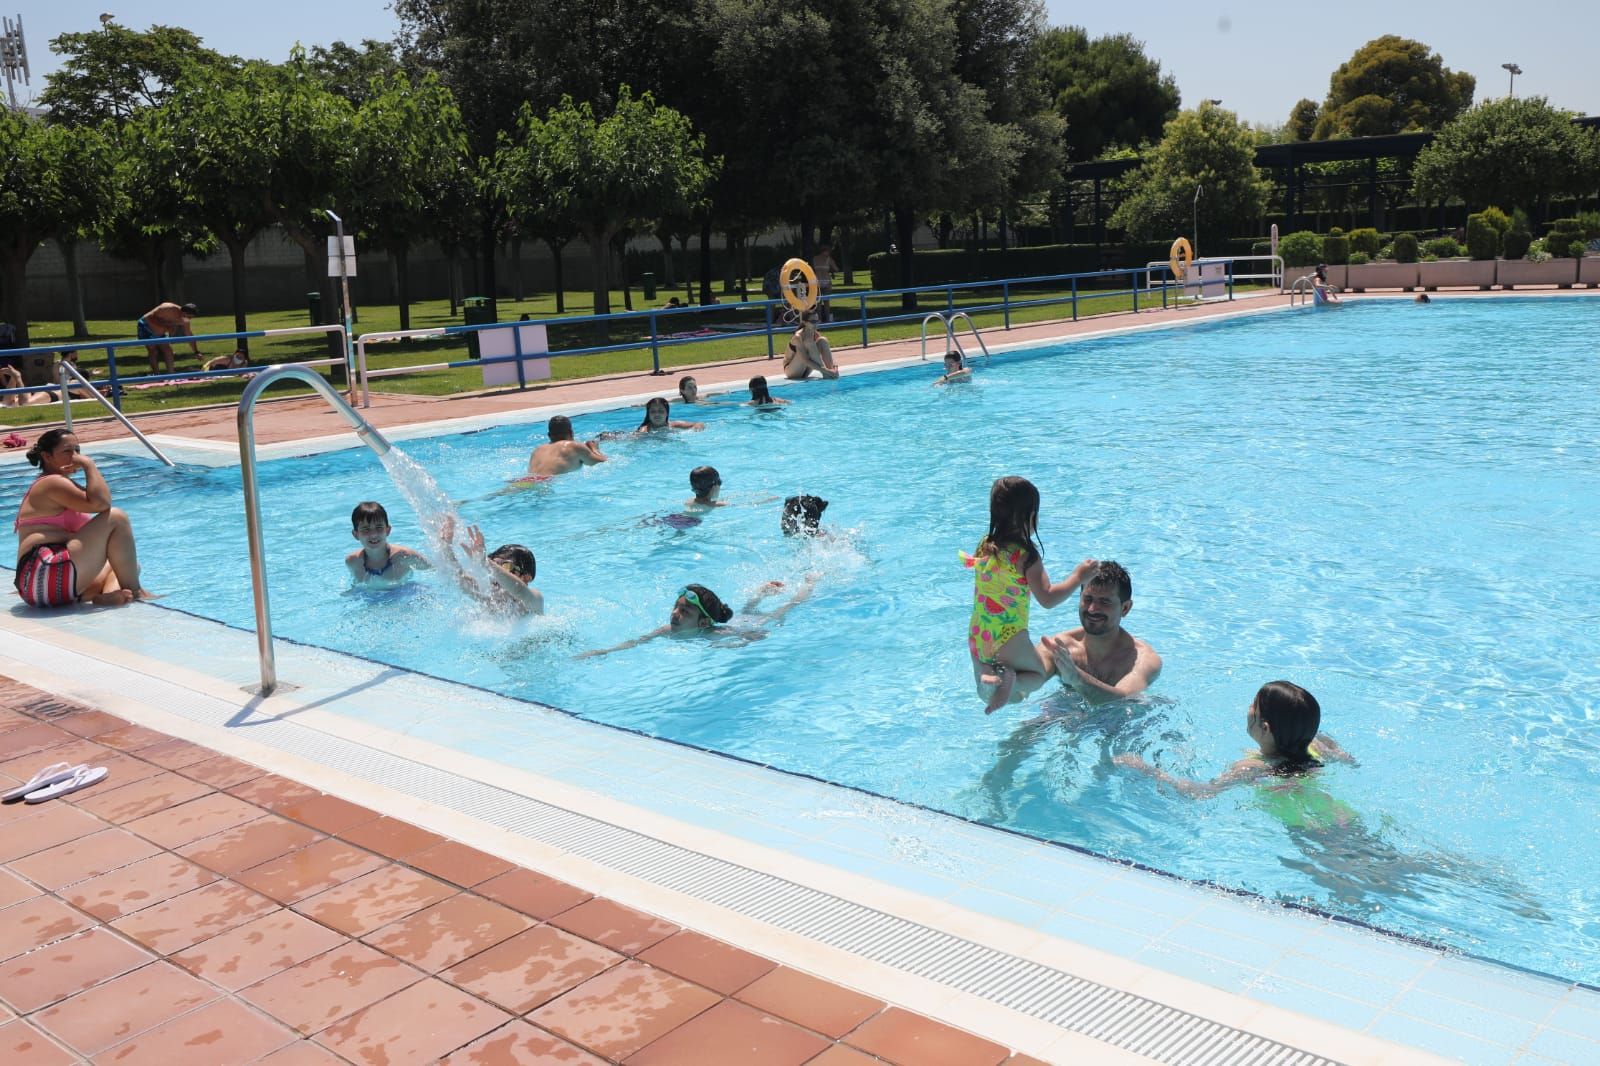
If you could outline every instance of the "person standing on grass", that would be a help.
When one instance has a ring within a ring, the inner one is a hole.
[[[198,309],[194,303],[177,304],[172,302],[163,302],[140,317],[136,325],[136,337],[141,340],[151,340],[176,336],[192,336],[192,319],[198,315]],[[147,346],[150,373],[158,373],[158,356],[164,358],[166,373],[175,373],[175,363],[173,347],[165,342]],[[190,340],[191,353],[198,358],[200,353],[197,343]]]

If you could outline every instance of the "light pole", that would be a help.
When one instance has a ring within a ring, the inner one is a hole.
[[[1509,72],[1508,96],[1514,97],[1514,81],[1515,77],[1523,72],[1519,65],[1513,62],[1501,64],[1503,69]]]
[[[1197,184],[1192,209],[1192,230],[1194,237],[1191,253],[1194,259],[1198,259],[1198,201],[1202,195],[1203,186]]]

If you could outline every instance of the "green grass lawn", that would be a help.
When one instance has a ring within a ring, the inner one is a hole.
[[[554,295],[544,294],[519,301],[500,299],[497,310],[501,321],[515,321],[524,313],[545,321],[553,350],[628,344],[629,349],[553,359],[552,378],[565,380],[653,368],[647,320],[564,325],[554,314]],[[238,401],[244,378],[215,378],[202,383],[126,389],[122,410],[135,414]],[[768,349],[765,334],[662,345],[658,351],[662,369],[733,360],[764,360]],[[465,337],[374,344],[368,351],[368,366],[374,370],[469,359]],[[374,392],[448,395],[484,389],[482,373],[477,366],[373,378]],[[660,334],[765,328],[762,310],[719,304],[658,317]],[[329,357],[328,340],[315,335],[250,340],[251,365],[273,364]],[[871,344],[920,336],[920,319],[883,323],[876,320],[902,313],[899,296],[877,296],[865,302]],[[832,295],[835,323],[826,333],[837,348],[862,344],[860,287],[840,287]],[[411,329],[425,329],[461,324],[461,316],[451,316],[448,300],[415,302],[411,308]],[[1131,295],[1097,295],[1084,289],[1077,304],[1080,318],[1132,310]],[[359,309],[358,334],[399,330],[398,307],[379,305]],[[59,404],[0,411],[0,424],[23,425],[60,420]],[[1011,309],[1012,325],[1071,317],[1069,302]],[[249,315],[249,329],[270,329],[308,325],[306,311],[277,311]],[[33,344],[73,343],[70,322],[49,321],[32,324]],[[132,321],[90,320],[90,341],[131,340]],[[148,364],[142,348],[116,349],[119,377],[148,373]],[[1000,289],[955,290],[953,308],[959,310],[1000,301]],[[107,351],[90,349],[80,352],[79,366],[87,376],[103,380],[107,375]],[[202,315],[193,322],[196,335],[233,332],[232,315]],[[1013,302],[1069,296],[1068,290],[1012,287]],[[567,318],[591,314],[593,297],[587,292],[566,294]],[[942,292],[919,294],[921,312],[943,311],[951,306]],[[1004,325],[1003,311],[970,312],[975,325],[985,330]],[[675,291],[663,291],[648,304],[635,292],[634,310],[660,309]],[[231,341],[210,341],[200,344],[204,358],[229,352]],[[82,417],[95,417],[104,411],[94,401],[78,400],[73,410]],[[175,346],[179,371],[199,366],[185,345]],[[273,387],[273,394],[310,391],[290,381]],[[780,356],[787,344],[787,328],[775,335],[772,348]],[[613,311],[623,309],[621,290],[613,293]],[[1141,307],[1151,300],[1141,293]]]

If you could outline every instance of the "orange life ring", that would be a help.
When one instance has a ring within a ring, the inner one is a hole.
[[[785,301],[796,311],[803,312],[812,308],[817,303],[819,286],[816,275],[810,264],[803,259],[796,257],[785,262],[780,270],[780,287]]]

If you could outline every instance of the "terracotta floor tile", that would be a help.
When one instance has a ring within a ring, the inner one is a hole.
[[[934,1066],[997,1066],[1010,1056],[1007,1048],[931,1019],[894,1007],[890,1008],[864,1023],[846,1037],[846,1042],[852,1046],[895,1063]]]
[[[277,904],[268,898],[229,881],[217,881],[119,919],[112,923],[117,930],[162,955],[185,949],[278,908]]]
[[[358,942],[350,942],[287,969],[239,992],[240,996],[301,1033],[313,1033],[424,978],[425,974]]]
[[[1049,1066],[1049,1064],[1032,1056],[1016,1053],[1005,1061],[1004,1066]]]
[[[0,759],[0,771],[20,781],[29,779],[36,770],[44,766],[64,761],[70,764],[89,763],[100,765],[100,759],[114,755],[121,757],[119,753],[93,741],[69,735],[62,744],[49,748],[49,758],[43,758],[37,753],[16,757],[7,756]]]
[[[157,854],[161,850],[149,842],[119,828],[108,827],[102,830],[10,862],[11,868],[48,889],[55,890],[78,881],[112,871]]]
[[[78,1057],[60,1046],[52,1038],[35,1028],[26,1021],[19,1019],[0,1025],[0,1061],[10,1066],[68,1066],[78,1061]]]
[[[361,938],[367,943],[431,973],[460,962],[530,927],[533,921],[520,913],[486,899],[468,894],[459,894],[379,929]]]
[[[438,902],[457,892],[454,887],[401,866],[389,865],[294,904],[295,909],[319,922],[351,936],[360,936]]]
[[[298,850],[236,874],[234,879],[285,904],[294,903],[388,865],[383,859],[334,839],[323,839]]]
[[[214,792],[123,824],[125,828],[168,849],[175,849],[254,819],[263,813],[260,808],[223,793]]]
[[[261,776],[265,772],[258,767],[240,760],[212,753],[210,758],[185,766],[179,771],[182,775],[219,789],[225,789],[244,784]]]
[[[528,1020],[609,1059],[623,1059],[715,1005],[721,998],[717,994],[632,959],[605,972],[528,1015]]]
[[[526,1012],[572,989],[624,960],[624,956],[545,924],[527,930],[447,970],[438,976],[519,1015]]]
[[[169,735],[137,725],[130,724],[121,728],[99,733],[95,738],[98,742],[125,752],[136,752],[175,739]]]
[[[314,830],[271,813],[174,849],[180,854],[218,873],[231,874],[262,864],[287,853],[301,849],[324,838]]]
[[[178,856],[162,853],[119,869],[64,888],[60,893],[63,898],[102,921],[109,921],[151,906],[216,880],[214,874]]]
[[[69,936],[93,925],[92,921],[71,907],[49,896],[40,896],[18,903],[0,911],[0,961],[4,961]]]
[[[348,842],[394,859],[400,859],[443,843],[445,838],[400,820],[383,816],[339,832],[340,837]]]
[[[217,997],[216,990],[168,963],[157,961],[101,984],[33,1015],[30,1020],[84,1055],[92,1055],[187,1012]]]
[[[303,1038],[259,1060],[254,1066],[346,1066],[347,1061],[313,1041]]]
[[[378,817],[377,812],[331,795],[319,794],[312,797],[285,803],[272,809],[283,816],[305,824],[324,833],[335,835]]]
[[[0,909],[40,895],[41,890],[28,882],[0,867]]]
[[[0,862],[8,863],[16,859],[98,832],[106,827],[103,821],[73,806],[55,800],[41,804],[14,806],[4,809],[13,816],[0,823]]]
[[[737,998],[755,1007],[836,1039],[851,1031],[885,1007],[882,1002],[789,968],[780,967],[738,992]]]
[[[0,761],[8,762],[30,756],[38,757],[38,754],[69,742],[76,741],[78,737],[51,724],[36,722],[0,732]],[[42,766],[59,760],[47,757],[38,764]],[[26,780],[30,774],[24,774],[21,779]]]
[[[209,787],[167,771],[162,771],[146,779],[94,794],[78,802],[78,806],[111,822],[121,824],[173,807],[213,791]]]
[[[503,1025],[511,1016],[439,980],[430,978],[411,986],[323,1030],[314,1039],[339,1054],[355,1062],[400,1063],[429,1063]]]
[[[103,927],[96,927],[45,947],[16,957],[0,965],[0,997],[20,1013],[30,1013],[152,961],[151,954]]]
[[[231,930],[171,955],[170,961],[230,991],[235,991],[343,944],[346,938],[290,910],[280,910],[247,922]]]
[[[524,869],[517,869],[474,886],[475,892],[544,921],[592,898],[592,894],[558,880]]]
[[[543,1064],[558,1064],[562,1066],[604,1066],[605,1061],[549,1033],[538,1029],[521,1020],[514,1020],[440,1060],[439,1066],[539,1066]]]
[[[684,930],[640,953],[641,960],[660,967],[678,976],[727,995],[732,994],[775,968],[777,963],[737,948],[694,931]]]
[[[470,888],[484,881],[514,869],[514,864],[454,841],[446,842],[408,856],[405,862],[417,869],[465,888]]]
[[[678,932],[679,926],[606,899],[595,898],[551,918],[549,923],[626,955],[634,955]]]
[[[51,723],[58,727],[77,736],[89,738],[99,734],[127,727],[130,723],[114,715],[100,711],[85,710],[56,719]]]
[[[834,1044],[809,1062],[806,1066],[883,1066],[883,1060],[871,1056],[842,1044]]]
[[[725,1000],[650,1044],[627,1060],[630,1066],[743,1066],[750,1063],[760,1063],[764,1066],[800,1066],[824,1050],[831,1042],[821,1036],[732,1000]]]
[[[225,791],[239,798],[276,812],[282,807],[321,795],[316,790],[286,778],[270,773],[266,773],[240,784],[225,787]]]
[[[111,1048],[93,1059],[97,1065],[114,1063],[118,1066],[171,1066],[184,1063],[232,1064],[253,1062],[264,1055],[293,1042],[297,1038],[287,1028],[234,1000],[223,999],[160,1025]]]
[[[214,757],[217,753],[209,748],[181,739],[174,739],[139,749],[138,758],[169,770],[177,770]]]

